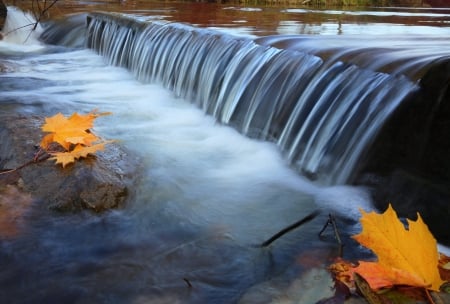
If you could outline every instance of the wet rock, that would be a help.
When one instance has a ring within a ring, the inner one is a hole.
[[[450,246],[450,231],[448,227],[448,220],[450,216],[450,72],[450,61],[447,57],[437,61],[422,78],[420,82],[420,90],[408,100],[402,103],[374,141],[374,145],[361,168],[361,174],[356,178],[355,183],[372,186],[376,206],[383,211],[390,202],[400,216],[415,219],[418,211],[438,241]]]
[[[123,206],[130,193],[129,185],[134,181],[137,164],[137,160],[116,144],[109,144],[105,150],[96,155],[76,162],[63,168],[48,160],[30,164],[19,170],[20,179],[15,173],[15,181],[20,184],[23,190],[31,194],[34,199],[38,199],[49,208],[65,211],[76,211],[84,209],[89,209],[95,211],[100,211]],[[38,149],[38,145],[43,135],[40,127],[43,122],[43,118],[34,116],[12,115],[2,114],[0,118],[0,170],[13,169],[32,160]]]
[[[0,30],[2,30],[6,19],[7,13],[7,9],[5,5],[2,0],[0,0]],[[0,40],[2,39],[2,35],[0,32]]]

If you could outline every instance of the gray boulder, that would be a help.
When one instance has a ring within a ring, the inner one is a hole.
[[[33,198],[39,200],[46,206],[50,208],[65,211],[77,211],[85,209],[89,209],[97,212],[123,206],[130,193],[130,185],[136,177],[137,160],[132,155],[116,144],[107,144],[105,151],[99,152],[94,156],[79,160],[63,168],[52,161],[47,160],[30,164],[14,173],[2,174],[0,181],[17,184],[26,192],[30,193]],[[16,168],[32,160],[39,148],[38,146],[43,134],[40,128],[43,122],[43,118],[34,116],[12,115],[0,114],[0,171]]]

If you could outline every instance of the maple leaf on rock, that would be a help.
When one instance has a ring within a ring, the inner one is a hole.
[[[45,120],[46,123],[43,125],[41,129],[45,132],[57,132],[62,128],[64,128],[64,126],[67,122],[67,118],[61,113],[59,113],[51,117],[46,117]]]
[[[72,114],[68,119],[63,114],[59,113],[51,117],[45,119],[45,123],[42,127],[42,131],[51,133],[44,136],[40,144],[42,148],[52,155],[51,160],[56,160],[56,164],[60,164],[64,167],[69,164],[82,157],[87,157],[88,155],[104,149],[104,145],[112,141],[103,141],[89,130],[93,127],[94,119],[100,116],[108,115],[111,113],[99,113],[94,111],[85,115],[81,115],[77,113]],[[57,152],[50,148],[53,143],[59,144],[66,152]],[[50,149],[53,151],[48,151]]]
[[[51,156],[50,160],[55,160],[57,164],[61,164],[64,168],[67,164],[73,163],[76,159],[78,159],[82,157],[86,157],[90,154],[95,154],[97,151],[104,150],[104,147],[107,142],[103,142],[103,143],[96,144],[92,146],[88,146],[76,145],[75,147],[72,151],[64,152],[52,153],[52,158]]]
[[[77,125],[81,128],[84,128],[85,130],[93,128],[93,123],[95,118],[102,116],[110,115],[112,113],[108,112],[102,112],[100,113],[95,110],[85,115],[81,115],[77,113],[73,113],[69,119],[71,121]]]
[[[71,163],[75,162],[75,156],[70,152],[59,152],[50,154],[53,156],[52,157],[48,159],[53,160],[57,161],[56,162],[56,164],[61,164],[63,168],[67,165]]]
[[[54,142],[54,134],[52,133],[45,135],[41,141],[40,146],[46,149],[48,148],[50,144]]]
[[[440,286],[445,282],[440,277],[438,269],[438,262],[439,258],[437,248],[437,243],[433,236],[419,214],[416,221],[407,220],[408,226],[408,230],[398,218],[391,205],[390,205],[384,214],[378,214],[374,212],[368,213],[361,210],[362,216],[360,221],[362,225],[362,232],[352,237],[364,246],[372,250],[378,256],[378,262],[360,262],[360,266],[356,267],[355,272],[361,275],[369,284],[372,289],[377,289],[399,284],[420,287],[424,287],[428,289],[438,291]],[[379,277],[383,277],[382,281]]]
[[[69,150],[71,145],[81,143],[86,145],[90,145],[94,142],[100,139],[88,130],[93,127],[93,121],[96,116],[92,114],[82,115],[75,113],[69,118],[66,118],[63,114],[59,113],[51,117],[45,119],[46,123],[42,127],[43,132],[51,132],[52,138],[53,141],[58,143],[67,150]],[[44,137],[40,145],[46,148],[48,144],[48,137],[46,142]]]

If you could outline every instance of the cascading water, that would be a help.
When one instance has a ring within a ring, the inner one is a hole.
[[[36,45],[39,37],[42,33],[42,29],[41,24],[36,22],[33,16],[29,13],[24,12],[14,7],[8,7],[8,17],[2,30],[4,38],[4,40],[12,44],[19,45]]]
[[[324,61],[318,56],[310,55],[298,50],[280,49],[259,44],[247,38],[230,37],[210,30],[194,28],[181,24],[142,23],[119,16],[94,14],[89,17],[87,45],[107,58],[109,63],[128,68],[142,81],[157,82],[174,91],[177,95],[197,104],[220,122],[234,127],[245,135],[275,142],[286,156],[288,162],[301,172],[328,185],[347,183],[358,162],[384,123],[403,100],[417,89],[416,84],[402,75],[390,75],[338,61]]]

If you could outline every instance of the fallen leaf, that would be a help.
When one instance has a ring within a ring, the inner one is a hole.
[[[41,141],[41,147],[52,156],[50,159],[55,160],[57,164],[60,164],[64,167],[69,164],[82,157],[87,157],[88,155],[104,149],[104,145],[113,141],[102,141],[89,129],[93,127],[94,119],[100,116],[110,115],[108,112],[100,113],[93,111],[85,115],[81,115],[77,113],[72,114],[68,119],[63,114],[59,113],[51,117],[45,119],[45,123],[42,127],[43,132],[51,132],[45,135]]]
[[[100,113],[95,110],[85,115],[81,115],[77,113],[73,113],[69,119],[71,121],[82,128],[87,129],[85,130],[93,128],[93,123],[95,118],[102,116],[112,115],[111,114],[110,112],[102,112]]]
[[[60,164],[64,167],[69,164],[75,162],[78,158],[86,157],[90,154],[94,154],[98,151],[103,150],[106,144],[112,141],[107,141],[109,142],[104,142],[90,146],[76,145],[72,151],[63,152],[51,153],[52,157],[51,156],[50,160],[55,160],[56,164]]]
[[[43,149],[47,150],[49,147],[54,141],[54,134],[52,133],[45,135],[41,141],[40,145]]]
[[[63,168],[67,165],[71,163],[74,163],[76,159],[74,155],[70,152],[59,152],[51,154],[53,156],[48,160],[55,160],[56,162],[56,164],[61,164]]]
[[[366,262],[360,262],[359,266],[355,268],[355,272],[361,275],[367,281],[371,288],[375,289],[400,284],[421,287],[437,291],[444,282],[440,277],[438,269],[438,258],[437,243],[430,231],[419,215],[417,221],[407,220],[409,229],[408,231],[397,217],[397,215],[390,204],[388,208],[384,214],[378,214],[374,212],[367,213],[361,209],[362,217],[360,221],[362,225],[362,232],[354,237],[359,243],[373,251],[378,257],[378,264],[382,270],[378,275],[383,277],[398,278],[400,273],[402,274],[401,284],[395,281],[387,281],[382,284],[377,280],[374,279],[372,266],[368,266]]]
[[[368,262],[360,261],[358,266],[353,271],[357,273],[364,277],[364,278],[370,285],[371,289],[376,290],[387,287],[391,287],[395,285],[406,285],[418,287],[427,287],[427,285],[422,278],[416,275],[410,273],[404,270],[399,269],[385,266],[379,263],[373,262]]]
[[[346,285],[349,289],[349,290],[353,291],[355,290],[354,273],[354,269],[356,265],[350,262],[344,260],[340,258],[338,258],[338,260],[327,268],[333,274],[333,278],[341,282]]]
[[[59,113],[51,117],[46,117],[45,119],[45,123],[42,127],[41,129],[45,132],[57,132],[62,128],[64,128],[64,126],[67,122],[67,118],[61,113]]]
[[[354,275],[355,284],[359,292],[369,304],[391,304],[391,302],[385,301],[379,294],[372,290],[372,289],[369,285],[366,280],[356,273]]]
[[[63,114],[59,113],[51,117],[45,119],[45,123],[42,127],[43,132],[49,132],[52,133],[43,138],[41,145],[45,150],[50,142],[57,142],[67,150],[69,150],[72,144],[79,144],[90,145],[100,139],[88,130],[93,127],[93,121],[97,116],[91,113],[84,115],[79,115],[78,113],[74,113],[70,118],[66,118]]]

